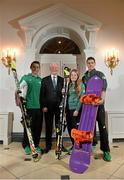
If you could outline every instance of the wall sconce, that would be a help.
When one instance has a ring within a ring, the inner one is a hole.
[[[1,57],[2,62],[5,66],[6,67],[8,68],[8,74],[10,74],[10,69],[11,71],[12,64],[15,65],[16,59],[16,51],[13,49],[5,49],[7,50],[3,50],[2,53],[2,59]]]
[[[111,76],[113,73],[113,69],[117,66],[119,62],[119,57],[118,59],[119,53],[119,51],[115,49],[108,49],[107,51],[106,49],[105,62],[106,66],[110,69]]]

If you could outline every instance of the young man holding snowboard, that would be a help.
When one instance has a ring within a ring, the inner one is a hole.
[[[100,148],[103,152],[103,159],[106,161],[111,161],[110,148],[109,149],[108,135],[105,123],[105,109],[104,107],[105,97],[107,86],[107,82],[105,76],[102,72],[98,71],[95,69],[96,63],[95,59],[93,57],[89,57],[86,62],[88,70],[86,72],[82,78],[83,83],[84,83],[86,87],[87,85],[87,83],[90,78],[95,75],[96,75],[102,79],[103,81],[103,87],[100,99],[100,101],[96,104],[99,105],[97,113],[96,121],[97,119],[99,129],[100,137]],[[96,134],[96,129],[95,127],[94,134],[93,147],[95,147],[97,143]]]

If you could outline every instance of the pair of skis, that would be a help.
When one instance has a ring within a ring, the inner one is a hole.
[[[64,85],[63,87],[64,91],[62,95],[62,100],[59,107],[60,109],[60,117],[57,129],[56,128],[57,138],[56,149],[55,153],[58,160],[62,159],[61,158],[61,156],[63,149],[65,150],[64,146],[63,145],[63,134],[65,130],[66,126],[65,111],[67,98],[68,84],[69,84],[68,79],[70,73],[70,69],[67,67],[65,67],[64,70]]]
[[[16,69],[15,68],[11,68],[11,70],[12,70],[15,81],[16,87],[17,89],[18,97],[20,100],[19,106],[21,111],[22,116],[22,120],[21,122],[22,124],[26,130],[27,135],[29,142],[30,147],[32,155],[32,157],[34,161],[35,162],[39,161],[41,157],[41,153],[39,153],[36,151],[36,147],[35,147],[31,131],[31,125],[30,127],[31,121],[31,119],[27,113],[27,110],[26,109],[24,100],[20,97],[20,93],[21,93],[19,85],[19,81],[17,75]]]
[[[10,70],[12,71],[14,78],[17,90],[17,94],[16,94],[19,100],[19,105],[21,112],[22,116],[22,120],[21,122],[26,130],[29,142],[30,148],[32,153],[32,157],[34,161],[35,162],[39,161],[41,156],[41,154],[36,151],[36,147],[35,147],[31,131],[30,122],[31,124],[31,118],[28,116],[27,111],[25,105],[25,103],[20,95],[21,91],[20,92],[19,82],[16,69],[15,60],[14,58],[10,64],[10,58],[8,55],[7,57],[2,59],[2,61],[5,66],[6,67],[7,67],[9,71],[8,71],[10,75]]]

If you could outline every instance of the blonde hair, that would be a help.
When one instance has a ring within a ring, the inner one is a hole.
[[[81,89],[80,82],[81,84],[81,80],[79,78],[79,71],[76,69],[72,69],[69,76],[70,84],[72,84],[71,77],[72,72],[75,72],[77,75],[77,80],[75,82],[75,90],[78,96],[80,96]]]

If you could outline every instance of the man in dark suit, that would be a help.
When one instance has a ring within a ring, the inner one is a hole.
[[[55,126],[57,127],[58,122],[60,118],[60,110],[59,106],[61,102],[62,98],[62,91],[64,80],[62,77],[58,76],[58,71],[59,69],[58,64],[54,63],[53,63],[51,64],[50,65],[50,69],[51,75],[47,76],[48,77],[43,78],[42,83],[40,97],[40,101],[41,107],[44,113],[45,117],[46,136],[46,147],[44,151],[46,153],[48,153],[52,146],[52,136],[53,122],[54,116],[55,118]]]

